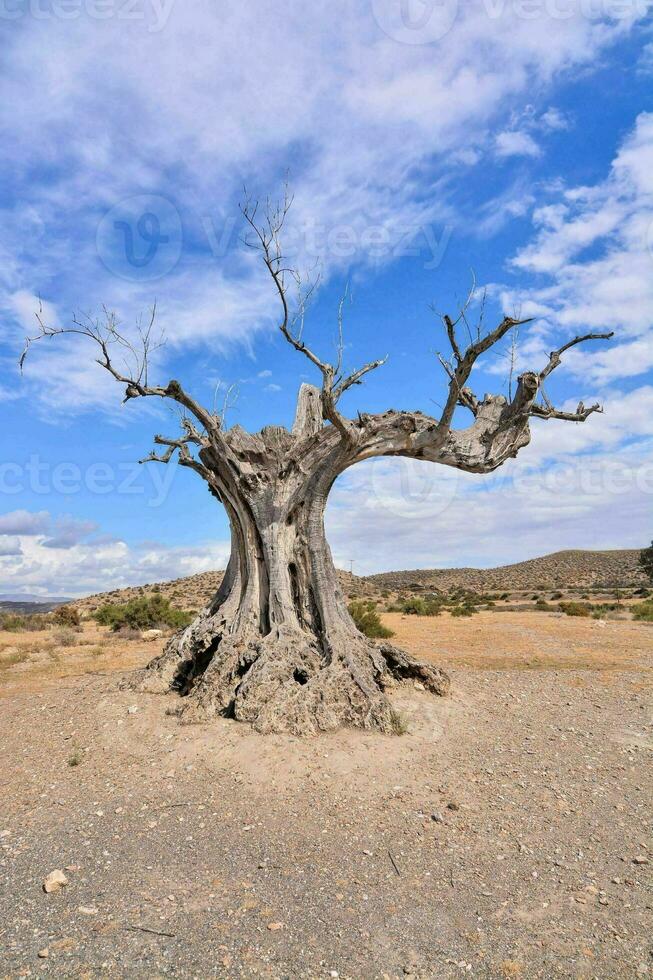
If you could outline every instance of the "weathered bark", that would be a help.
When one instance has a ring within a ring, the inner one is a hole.
[[[136,682],[143,690],[178,693],[177,713],[187,722],[223,715],[252,723],[257,731],[288,731],[301,735],[350,725],[390,732],[396,730],[396,716],[384,690],[396,680],[416,678],[434,693],[445,694],[450,684],[445,673],[435,667],[419,663],[389,645],[376,645],[356,629],[341,591],[324,530],[324,511],[333,480],[355,459],[351,452],[322,425],[319,391],[303,385],[293,432],[272,426],[253,436],[236,427],[226,435],[238,469],[230,474],[208,448],[199,454],[213,478],[213,490],[225,506],[231,523],[232,553],[221,587],[212,602],[187,629],[176,635]]]

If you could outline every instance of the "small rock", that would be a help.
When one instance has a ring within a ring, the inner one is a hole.
[[[649,863],[649,859],[642,855],[638,855],[633,858],[633,863],[637,865],[645,865]]]
[[[159,629],[148,629],[141,634],[141,639],[148,641],[154,641],[163,636],[163,631]]]
[[[94,907],[81,906],[76,910],[81,914],[91,916],[98,914],[98,909]]]
[[[418,681],[414,681],[414,688],[417,690],[421,691],[425,691],[425,687],[422,683]]]
[[[447,804],[447,808],[451,811],[458,811],[460,808],[458,804],[454,802],[450,802]]]
[[[442,815],[437,812],[435,812],[431,814],[431,820],[437,823],[443,823],[444,819]]]
[[[267,925],[268,930],[272,931],[276,931],[280,930],[284,928],[284,924],[281,922],[272,922]]]
[[[47,947],[38,951],[38,957],[43,959],[48,958],[49,954],[49,950]]]
[[[132,715],[138,712],[138,707],[137,705],[133,705],[128,708],[128,714]]]
[[[63,871],[57,869],[48,874],[43,883],[43,889],[46,893],[50,893],[58,891],[68,884],[68,880]]]

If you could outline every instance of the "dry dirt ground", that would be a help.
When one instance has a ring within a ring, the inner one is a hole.
[[[447,665],[453,678],[453,696],[437,700],[410,686],[393,695],[406,720],[409,734],[395,738],[345,731],[305,741],[283,736],[261,737],[232,721],[183,728],[166,713],[167,699],[119,692],[118,674],[148,660],[156,645],[111,639],[88,623],[71,648],[50,634],[0,634],[0,977],[163,977],[380,978],[385,977],[592,978],[653,977],[652,748],[653,626],[631,622],[570,619],[550,613],[483,613],[467,620],[383,617],[405,649]],[[57,868],[69,881],[60,891],[45,894],[42,881]]]

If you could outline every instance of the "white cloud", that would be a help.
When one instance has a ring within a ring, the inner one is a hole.
[[[514,156],[523,156],[536,157],[541,154],[541,149],[532,137],[526,132],[514,131],[505,131],[498,134],[495,141],[495,149],[496,155],[500,158],[504,158]]]
[[[200,547],[170,547],[154,543],[130,546],[123,541],[98,537],[86,542],[79,522],[76,527],[78,540],[72,541],[73,534],[55,547],[42,535],[18,535],[13,538],[0,537],[0,575],[7,588],[14,592],[48,595],[65,595],[73,597],[135,585],[187,576],[200,572],[224,568],[228,559],[230,546],[228,542],[210,541]]]
[[[0,534],[7,535],[38,535],[45,534],[50,525],[50,516],[47,511],[35,512],[24,510],[17,510],[0,516]]]
[[[22,555],[21,543],[19,538],[5,535],[0,535],[0,558],[17,556]]]
[[[567,18],[523,18],[511,4],[490,16],[482,1],[461,5],[452,28],[440,44],[397,44],[381,27],[394,9],[391,0],[361,7],[339,0],[327,6],[286,3],[282,19],[275,3],[217,5],[200,0],[191,9],[175,3],[160,31],[144,20],[30,17],[8,24],[1,73],[5,97],[0,108],[0,161],[13,178],[12,205],[4,207],[0,245],[0,306],[22,321],[31,317],[31,297],[44,294],[63,318],[71,308],[96,309],[105,301],[129,321],[157,295],[162,321],[173,345],[200,342],[219,352],[230,342],[245,342],[268,325],[273,293],[251,263],[219,250],[243,180],[263,192],[276,187],[288,162],[296,195],[291,230],[306,253],[315,229],[324,245],[326,272],[371,257],[370,229],[396,242],[409,229],[450,219],[445,182],[451,169],[473,164],[494,151],[491,127],[505,112],[505,105],[535,86],[546,87],[562,72],[593,63],[610,43],[625,33],[635,19],[605,12],[588,18],[580,9]],[[184,237],[181,259],[162,280],[133,282],[110,273],[95,248],[100,218],[118,202],[144,192],[165,197],[179,212]],[[52,361],[52,379],[34,360],[26,390],[75,409],[101,403],[96,374],[81,368],[72,376],[66,361]],[[354,248],[341,255],[328,234],[345,226]],[[561,120],[552,108],[541,119],[551,129]],[[521,136],[522,152],[534,153],[532,137]],[[516,133],[499,140],[514,151]],[[48,131],[47,145],[34,135]]]
[[[40,541],[43,548],[67,550],[87,539],[98,527],[94,522],[79,520],[67,515],[56,519],[49,531],[49,536]]]
[[[648,371],[653,365],[653,113],[642,113],[617,153],[605,181],[593,186],[558,189],[557,200],[534,209],[533,220],[536,232],[533,240],[512,257],[512,268],[546,277],[545,283],[520,294],[524,311],[536,310],[544,319],[550,334],[561,329],[566,337],[578,332],[615,330],[615,340],[610,347],[573,350],[566,358],[567,366],[579,377],[594,384],[607,385],[620,378],[634,377]],[[506,288],[503,298],[506,309],[513,305],[517,296]]]
[[[543,128],[555,131],[563,131],[571,128],[571,122],[568,116],[556,107],[550,107],[540,118],[540,123]]]

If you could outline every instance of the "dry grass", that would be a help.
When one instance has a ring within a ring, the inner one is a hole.
[[[538,612],[505,612],[498,615],[488,610],[469,618],[453,618],[447,612],[436,618],[408,616],[398,613],[384,613],[381,621],[395,633],[397,645],[418,657],[450,669],[477,671],[598,671],[607,685],[621,674],[638,670],[653,648],[653,632],[648,625],[629,621],[600,621]],[[0,697],[22,690],[46,687],[62,678],[98,672],[123,672],[143,665],[162,650],[165,639],[152,643],[115,634],[91,621],[85,621],[81,631],[51,630],[35,639],[34,633],[0,633]],[[398,729],[405,730],[403,720],[398,718]]]
[[[594,620],[535,612],[506,612],[499,615],[491,612],[482,612],[469,619],[453,618],[446,613],[436,618],[423,618],[394,613],[383,614],[383,623],[394,631],[396,644],[423,659],[438,663],[444,667],[480,670],[561,670],[623,671],[640,669],[643,659],[653,649],[653,635],[639,624],[629,621],[612,621],[605,623]]]
[[[8,697],[20,691],[36,690],[50,685],[62,678],[92,673],[99,669],[119,672],[132,669],[146,662],[160,650],[157,644],[121,639],[93,622],[86,622],[80,632],[64,629],[53,629],[35,639],[35,633],[14,633],[0,632],[0,697]]]

